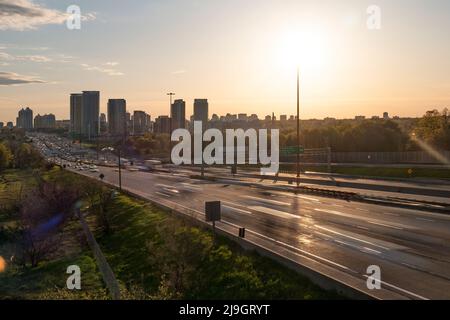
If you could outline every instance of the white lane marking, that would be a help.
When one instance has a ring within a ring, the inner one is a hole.
[[[157,194],[161,196],[168,197],[170,198],[170,196],[160,192],[154,192]]]
[[[434,222],[436,221],[431,219],[421,218],[417,217],[416,220],[424,221],[429,222]]]
[[[366,212],[370,212],[370,210],[361,208],[355,208],[358,210]]]
[[[233,211],[235,211],[241,213],[252,215],[252,212],[240,209],[225,205],[223,205],[223,208],[229,209]]]
[[[300,195],[296,195],[291,193],[281,192],[274,191],[271,193],[276,194],[283,196],[296,198],[300,198],[305,200],[309,200],[317,203],[321,203],[322,202],[318,199],[306,196]]]
[[[386,227],[393,228],[398,230],[402,230],[405,228],[401,227],[395,226],[391,224],[385,224],[376,220],[370,219],[366,219],[362,217],[356,216],[351,214],[347,214],[342,212],[331,210],[315,208],[314,210],[319,212],[330,213],[336,215],[352,218],[353,219],[362,220],[369,223]],[[415,229],[411,227],[410,227],[408,228]]]
[[[355,237],[327,228],[323,227],[319,225],[315,225],[315,227],[324,231],[326,231],[336,235],[338,235],[354,240],[371,245],[385,250],[390,250],[390,248],[380,245],[376,244],[372,242]]]
[[[320,203],[320,199],[319,201],[318,199],[305,196],[298,196],[298,198],[299,198],[312,201]]]
[[[157,187],[161,187],[165,188],[170,189],[174,188],[174,186],[162,184],[156,184]]]
[[[268,203],[274,204],[276,205],[291,206],[291,204],[289,203],[283,202],[272,200],[257,197],[249,196],[245,196],[243,197],[251,200],[255,200]]]
[[[350,268],[327,259],[316,255],[311,253],[295,247],[286,243],[280,241],[267,236],[259,233],[252,230],[248,230],[249,232],[254,234],[258,236],[281,245],[310,256],[318,260],[324,261],[328,263],[349,271],[353,273],[358,273],[357,271],[350,269]],[[225,223],[236,227],[239,227],[235,225],[227,222]]]
[[[405,289],[403,289],[399,287],[378,279],[374,279],[374,281],[376,281],[382,284],[383,285],[390,287],[407,294],[415,297],[422,300],[429,300],[429,299],[420,295],[414,293]],[[364,277],[369,278],[369,276],[367,275],[363,275]]]
[[[232,206],[241,207],[247,207],[245,206],[244,205],[229,201],[221,201],[224,203]]]
[[[371,230],[370,229],[362,226],[356,226],[356,228],[361,229],[367,231]]]
[[[372,252],[376,254],[381,254],[381,251],[375,250],[368,247],[363,247],[363,252],[365,252],[365,250]]]
[[[261,212],[287,219],[293,219],[291,218],[301,219],[301,217],[290,213],[273,209],[259,206],[249,206],[248,208],[252,210]]]
[[[399,214],[387,212],[380,212],[386,215],[395,216],[401,216]]]
[[[367,220],[368,223],[372,224],[386,227],[395,229],[400,230],[404,230],[404,228],[391,225],[378,222],[377,221]]]

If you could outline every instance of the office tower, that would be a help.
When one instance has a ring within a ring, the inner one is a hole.
[[[207,127],[208,119],[208,108],[209,108],[207,99],[195,99],[194,102],[194,121],[202,121],[203,125],[203,129]]]
[[[170,117],[166,116],[159,116],[159,117],[155,119],[155,127],[154,129],[156,133],[161,133],[168,134],[172,133],[170,131],[171,121]]]
[[[100,134],[103,134],[107,132],[108,130],[107,121],[107,117],[105,113],[100,113],[99,121],[100,125]]]
[[[54,129],[56,126],[56,120],[55,115],[51,114],[46,114],[42,116],[39,113],[34,119],[34,128],[37,129]]]
[[[126,135],[127,129],[127,124],[126,99],[110,99],[108,102],[107,113],[108,111],[108,131],[110,135],[115,136],[122,136]]]
[[[23,108],[19,111],[18,116],[16,120],[17,124],[17,127],[26,130],[32,130],[33,128],[33,112],[30,108],[26,107],[28,108],[24,109]]]
[[[133,118],[133,131],[134,135],[137,135],[142,134],[148,131],[147,122],[147,114],[143,111],[134,111]]]
[[[286,122],[288,118],[287,119],[287,115],[281,115],[280,118],[281,123],[282,122]]]
[[[12,129],[14,128],[14,126],[13,122],[7,122],[7,128]]]
[[[388,120],[390,119],[389,114],[388,112],[384,112],[383,115],[383,119]]]
[[[177,98],[171,106],[171,129],[172,131],[180,128],[184,129],[185,127],[186,119],[186,115],[185,111],[186,107],[185,101]]]
[[[70,132],[74,135],[80,135],[81,133],[81,121],[82,99],[82,94],[78,93],[74,94],[70,94]]]
[[[4,123],[2,122],[0,122],[0,129],[3,129],[4,125]]]
[[[81,121],[81,134],[89,140],[98,136],[100,128],[99,121],[99,113],[100,95],[100,91],[83,91],[82,96]]]

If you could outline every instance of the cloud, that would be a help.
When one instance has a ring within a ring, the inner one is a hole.
[[[99,72],[104,73],[110,76],[120,76],[124,75],[123,73],[112,68],[105,68],[96,66],[92,66],[87,64],[81,64],[84,70],[89,71],[95,71]]]
[[[103,65],[110,66],[116,66],[120,64],[117,62],[107,62]]]
[[[0,86],[7,86],[24,84],[39,83],[45,83],[45,81],[36,78],[31,76],[27,76],[21,75],[15,73],[7,72],[1,72],[0,70]]]
[[[173,75],[177,75],[186,73],[187,71],[183,69],[179,70],[177,70],[172,72],[171,74]]]
[[[0,30],[15,30],[19,31],[35,29],[39,26],[53,24],[63,24],[71,15],[65,12],[53,9],[50,9],[34,3],[33,0],[0,0]],[[95,19],[95,13],[89,13],[81,17],[83,21]]]
[[[19,55],[15,56],[5,52],[0,52],[0,60],[7,61],[22,61],[41,62],[48,62],[52,61],[52,59],[48,57],[40,55]]]

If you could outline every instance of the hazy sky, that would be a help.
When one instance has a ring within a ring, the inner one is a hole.
[[[0,0],[0,122],[14,120],[20,107],[29,106],[37,113],[55,113],[58,118],[69,118],[69,93],[85,90],[101,90],[101,110],[105,113],[107,98],[126,98],[128,110],[146,110],[153,117],[170,112],[167,92],[171,91],[187,101],[189,117],[194,98],[209,98],[211,113],[256,113],[261,116],[274,112],[278,114],[295,114],[295,84],[296,64],[301,64],[301,118],[369,116],[389,111],[391,115],[420,116],[428,109],[450,107],[450,0],[371,0],[313,1],[291,0],[78,0]],[[83,19],[80,30],[69,30],[66,26],[66,8],[74,4],[81,8]],[[375,3],[381,10],[381,30],[368,30],[366,8]]]

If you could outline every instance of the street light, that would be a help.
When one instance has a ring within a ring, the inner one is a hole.
[[[297,187],[301,186],[300,185],[300,134],[300,105],[299,101],[300,95],[300,69],[298,65],[297,67],[297,153],[296,151],[297,157],[297,162],[296,166],[297,176]]]
[[[172,115],[172,99],[176,94],[172,92],[167,93],[167,94],[170,98],[170,105],[169,112],[170,110],[169,123],[170,127],[169,138],[169,159],[170,157],[170,152],[172,141],[171,142],[172,126],[172,120],[173,122]]]

